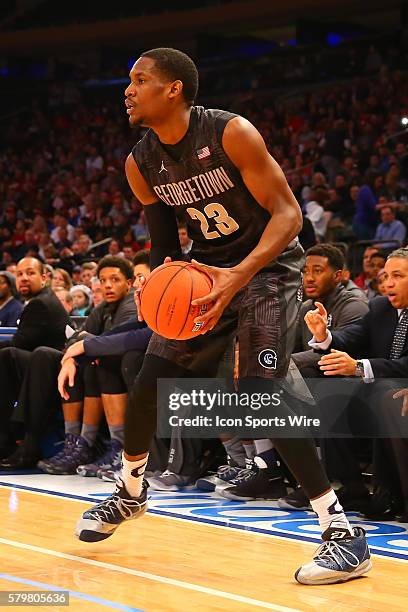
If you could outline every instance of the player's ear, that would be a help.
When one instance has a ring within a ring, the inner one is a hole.
[[[183,89],[183,84],[181,80],[177,80],[170,84],[170,97],[173,98],[181,94]]]

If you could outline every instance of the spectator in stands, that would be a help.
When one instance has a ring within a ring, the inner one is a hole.
[[[354,280],[355,284],[361,289],[366,290],[368,285],[368,283],[371,277],[370,259],[373,254],[379,251],[378,247],[369,246],[364,250],[362,266],[362,271]]]
[[[73,306],[72,315],[79,316],[83,317],[88,315],[92,308],[92,292],[90,288],[82,284],[74,285],[70,290],[71,295],[73,300]]]
[[[183,255],[187,255],[190,251],[192,246],[192,241],[189,237],[187,231],[187,227],[185,224],[179,223],[178,226],[178,232],[181,250],[181,251]]]
[[[356,285],[356,283],[351,280],[351,273],[345,262],[343,269],[341,279],[341,283],[346,290],[350,293],[359,298],[364,300],[368,300],[367,299],[366,293],[360,288]]]
[[[74,307],[73,302],[73,298],[69,290],[68,290],[63,287],[56,287],[53,291],[64,307],[68,314],[68,315],[72,314],[73,308]]]
[[[53,276],[51,283],[51,287],[54,291],[58,288],[63,288],[67,290],[70,290],[72,286],[72,280],[69,274],[65,269],[61,268],[55,268]]]
[[[356,211],[353,220],[353,230],[358,240],[371,240],[374,236],[375,230],[377,223],[377,216],[376,207],[378,200],[378,198],[374,190],[374,184],[379,175],[371,172],[368,172],[365,177],[365,182],[359,190],[356,201]]]
[[[379,295],[378,288],[378,275],[384,267],[386,259],[385,253],[380,252],[376,252],[371,255],[369,263],[369,279],[367,284],[366,289],[367,296],[369,300]]]
[[[39,260],[32,258],[24,258],[17,263],[16,288],[25,302],[16,333],[11,340],[0,341],[0,385],[2,396],[2,409],[0,413],[0,457],[7,457],[13,449],[14,443],[9,423],[14,403],[18,397],[25,372],[29,366],[33,352],[39,345],[61,350],[65,343],[65,331],[68,320],[68,315],[60,302],[53,292],[46,285],[46,279],[43,265]],[[18,462],[23,457],[23,450],[18,456]]]
[[[100,279],[96,276],[92,278],[91,288],[92,292],[92,299],[94,307],[96,307],[100,305],[103,301],[104,299]]]
[[[82,284],[90,288],[91,288],[92,284],[92,279],[96,277],[97,262],[94,261],[90,262],[86,262],[81,265],[81,274],[80,279]]]
[[[0,327],[15,327],[20,318],[23,307],[22,303],[17,298],[16,284],[14,275],[6,271],[0,271]]]
[[[375,246],[385,249],[390,248],[396,248],[404,244],[406,235],[406,226],[400,221],[396,219],[396,215],[392,207],[387,206],[383,206],[380,211],[381,223],[377,226],[374,238],[374,240],[387,241],[392,241],[390,242],[383,242]]]
[[[386,276],[384,268],[378,272],[377,279],[377,288],[378,294],[382,296],[386,296],[387,295]]]
[[[319,242],[323,241],[326,233],[328,220],[325,214],[324,208],[318,199],[319,196],[319,189],[313,190],[311,189],[309,193],[308,200],[304,206],[305,212],[305,216],[312,222],[316,237]],[[320,190],[320,195],[323,195],[321,191]]]

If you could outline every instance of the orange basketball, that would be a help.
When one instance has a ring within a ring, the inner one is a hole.
[[[194,319],[208,309],[209,305],[192,307],[191,302],[208,294],[212,288],[212,280],[209,275],[198,270],[189,263],[181,261],[174,261],[160,266],[152,272],[143,286],[140,294],[141,306],[141,313],[148,326],[154,331],[165,338],[181,340],[191,339],[201,334],[202,327],[194,323]]]

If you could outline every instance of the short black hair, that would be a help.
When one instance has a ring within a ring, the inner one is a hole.
[[[384,262],[387,258],[384,252],[379,250],[380,251],[378,251],[374,253],[370,256],[370,261],[375,258],[380,258],[384,260]]]
[[[97,269],[97,273],[98,279],[101,270],[108,267],[118,268],[122,273],[126,279],[131,280],[133,279],[133,268],[131,263],[127,260],[121,257],[111,256],[106,256],[101,259],[98,265]]]
[[[315,256],[326,257],[331,268],[336,271],[339,270],[343,270],[344,264],[345,262],[344,257],[340,249],[330,244],[326,243],[322,243],[311,247],[306,251],[306,257],[311,256]]]
[[[143,249],[145,250],[141,250],[136,253],[133,259],[133,265],[145,264],[146,265],[150,268],[150,250],[148,249]]]
[[[179,50],[171,48],[155,48],[142,53],[140,57],[149,57],[155,61],[157,69],[164,75],[172,80],[180,80],[183,84],[182,94],[186,102],[189,106],[193,106],[197,95],[199,79],[196,65],[188,55]]]

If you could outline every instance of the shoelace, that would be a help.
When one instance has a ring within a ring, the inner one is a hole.
[[[341,559],[348,565],[352,567],[358,567],[360,562],[357,556],[353,553],[342,546],[336,541],[332,540],[332,541],[325,542],[319,546],[319,547],[316,551],[315,560],[328,561],[335,561],[337,565],[341,565]],[[350,559],[350,560],[346,557],[346,553]]]
[[[236,486],[234,485],[240,484],[247,481],[248,480],[256,473],[253,469],[249,468],[244,468],[237,477],[230,481],[230,484]]]
[[[117,482],[117,487],[115,491],[111,496],[95,505],[95,506],[86,513],[91,517],[101,521],[101,512],[108,520],[110,516],[115,517],[115,510],[119,511],[119,512],[124,519],[133,515],[132,509],[138,506],[141,507],[141,504],[135,500],[125,500],[119,496],[119,492],[122,484],[122,482],[119,478]]]
[[[118,511],[124,519],[125,519],[133,515],[132,509],[136,506],[141,506],[141,504],[134,500],[124,500],[118,495],[114,493],[111,497],[107,498],[103,504],[99,504],[88,512],[89,516],[98,520],[101,520],[101,513],[107,520],[111,517],[115,517],[115,511]]]
[[[238,470],[243,469],[244,468],[240,468],[233,466],[226,465],[224,466],[220,466],[217,471],[217,476],[222,479],[227,479],[225,478],[232,475],[233,477],[237,474]]]

